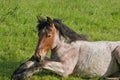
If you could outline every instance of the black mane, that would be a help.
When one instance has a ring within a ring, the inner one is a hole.
[[[60,21],[62,20],[57,19],[53,19],[53,22],[57,30],[59,31],[61,37],[62,36],[68,41],[66,42],[70,42],[80,40],[88,41],[87,37],[81,34],[78,34],[69,28],[64,24]],[[46,19],[42,19],[40,23],[39,23],[37,27],[39,32],[41,30],[44,29],[42,28],[49,26]]]

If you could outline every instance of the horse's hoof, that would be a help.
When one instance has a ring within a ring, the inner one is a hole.
[[[24,76],[21,72],[20,74],[14,74],[11,76],[11,80],[24,80]]]

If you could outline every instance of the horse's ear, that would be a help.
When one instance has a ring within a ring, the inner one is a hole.
[[[39,16],[37,16],[38,22],[41,22],[42,20],[43,19]]]
[[[50,24],[54,23],[53,22],[51,18],[49,17],[47,17],[47,22]]]

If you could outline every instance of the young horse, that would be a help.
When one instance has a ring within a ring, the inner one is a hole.
[[[35,56],[37,60],[44,60],[44,64],[43,68],[46,69],[53,71],[58,74],[62,76],[67,76],[74,73],[74,74],[86,76],[108,76],[118,71],[119,71],[120,55],[120,41],[116,42],[103,41],[93,42],[83,41],[79,41],[79,39],[77,39],[78,35],[76,34],[61,23],[60,21],[56,20],[52,20],[49,18],[47,18],[47,21],[41,20],[39,18],[39,22],[40,22],[38,26],[39,36],[38,44],[36,50],[34,57]],[[49,50],[51,50],[51,60],[48,60],[50,61],[44,59],[46,55]]]
[[[44,53],[43,54],[43,56],[45,56],[48,51],[51,50],[50,46],[53,44],[53,38],[54,38],[53,34],[56,34],[57,36],[56,31],[53,32],[52,30],[54,29],[55,30],[59,30],[59,36],[62,40],[62,38],[66,39],[67,42],[70,42],[78,40],[83,40],[87,41],[88,40],[85,36],[81,34],[79,35],[75,32],[67,27],[66,25],[62,24],[60,20],[55,19],[52,21],[49,17],[46,21],[46,19],[42,19],[39,17],[37,17],[38,19],[39,24],[37,25],[39,38],[37,47],[36,48],[35,53],[36,55],[31,57],[30,59],[23,63],[16,69],[11,77],[11,80],[15,79],[16,80],[21,80],[25,79],[25,78],[30,76],[37,72],[39,72],[42,68],[43,64],[44,66],[43,62],[37,62],[41,59],[39,59],[39,54],[36,53],[39,53],[38,49],[40,49],[40,43],[46,43],[42,45],[41,44],[41,49],[44,48],[44,50],[40,52]],[[54,51],[52,50],[52,51],[51,59],[50,59],[46,57],[45,58],[48,60],[57,60],[55,56],[57,54],[53,53]],[[49,26],[51,25],[55,25],[54,28],[50,27]],[[44,57],[42,57],[41,58],[43,61]],[[44,52],[45,51],[47,52]]]
[[[93,77],[94,76],[99,76],[103,77],[100,79],[110,76],[115,73],[119,71],[120,57],[120,41],[113,42],[111,41],[104,41],[90,42],[83,36],[81,36],[77,34],[73,31],[71,30],[63,24],[62,23],[61,21],[55,19],[53,20],[48,17],[47,16],[47,20],[38,18],[39,23],[37,27],[38,27],[39,37],[38,43],[35,52],[34,57],[38,62],[42,63],[42,68],[45,69],[50,70],[62,76],[68,76],[71,74],[83,76]],[[47,54],[50,49],[51,51],[51,55],[50,59],[46,58],[46,54]],[[32,61],[31,63],[36,63],[36,61]],[[29,64],[26,65],[29,66]]]

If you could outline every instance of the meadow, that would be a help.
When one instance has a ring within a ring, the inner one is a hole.
[[[90,40],[92,41],[107,40],[112,41],[116,41],[120,40],[120,0],[0,0],[0,80],[9,80],[11,75],[16,68],[22,63],[31,57],[34,53],[38,38],[36,26],[37,24],[37,20],[36,16],[40,16],[44,18],[48,16],[52,18],[58,18],[62,20],[65,24],[75,31],[80,34],[84,34],[89,37]],[[31,78],[27,80],[61,80],[61,77],[49,71],[44,70],[39,73],[36,74]],[[97,78],[86,78],[70,76],[71,77],[65,78],[63,79],[65,80],[97,80]]]

